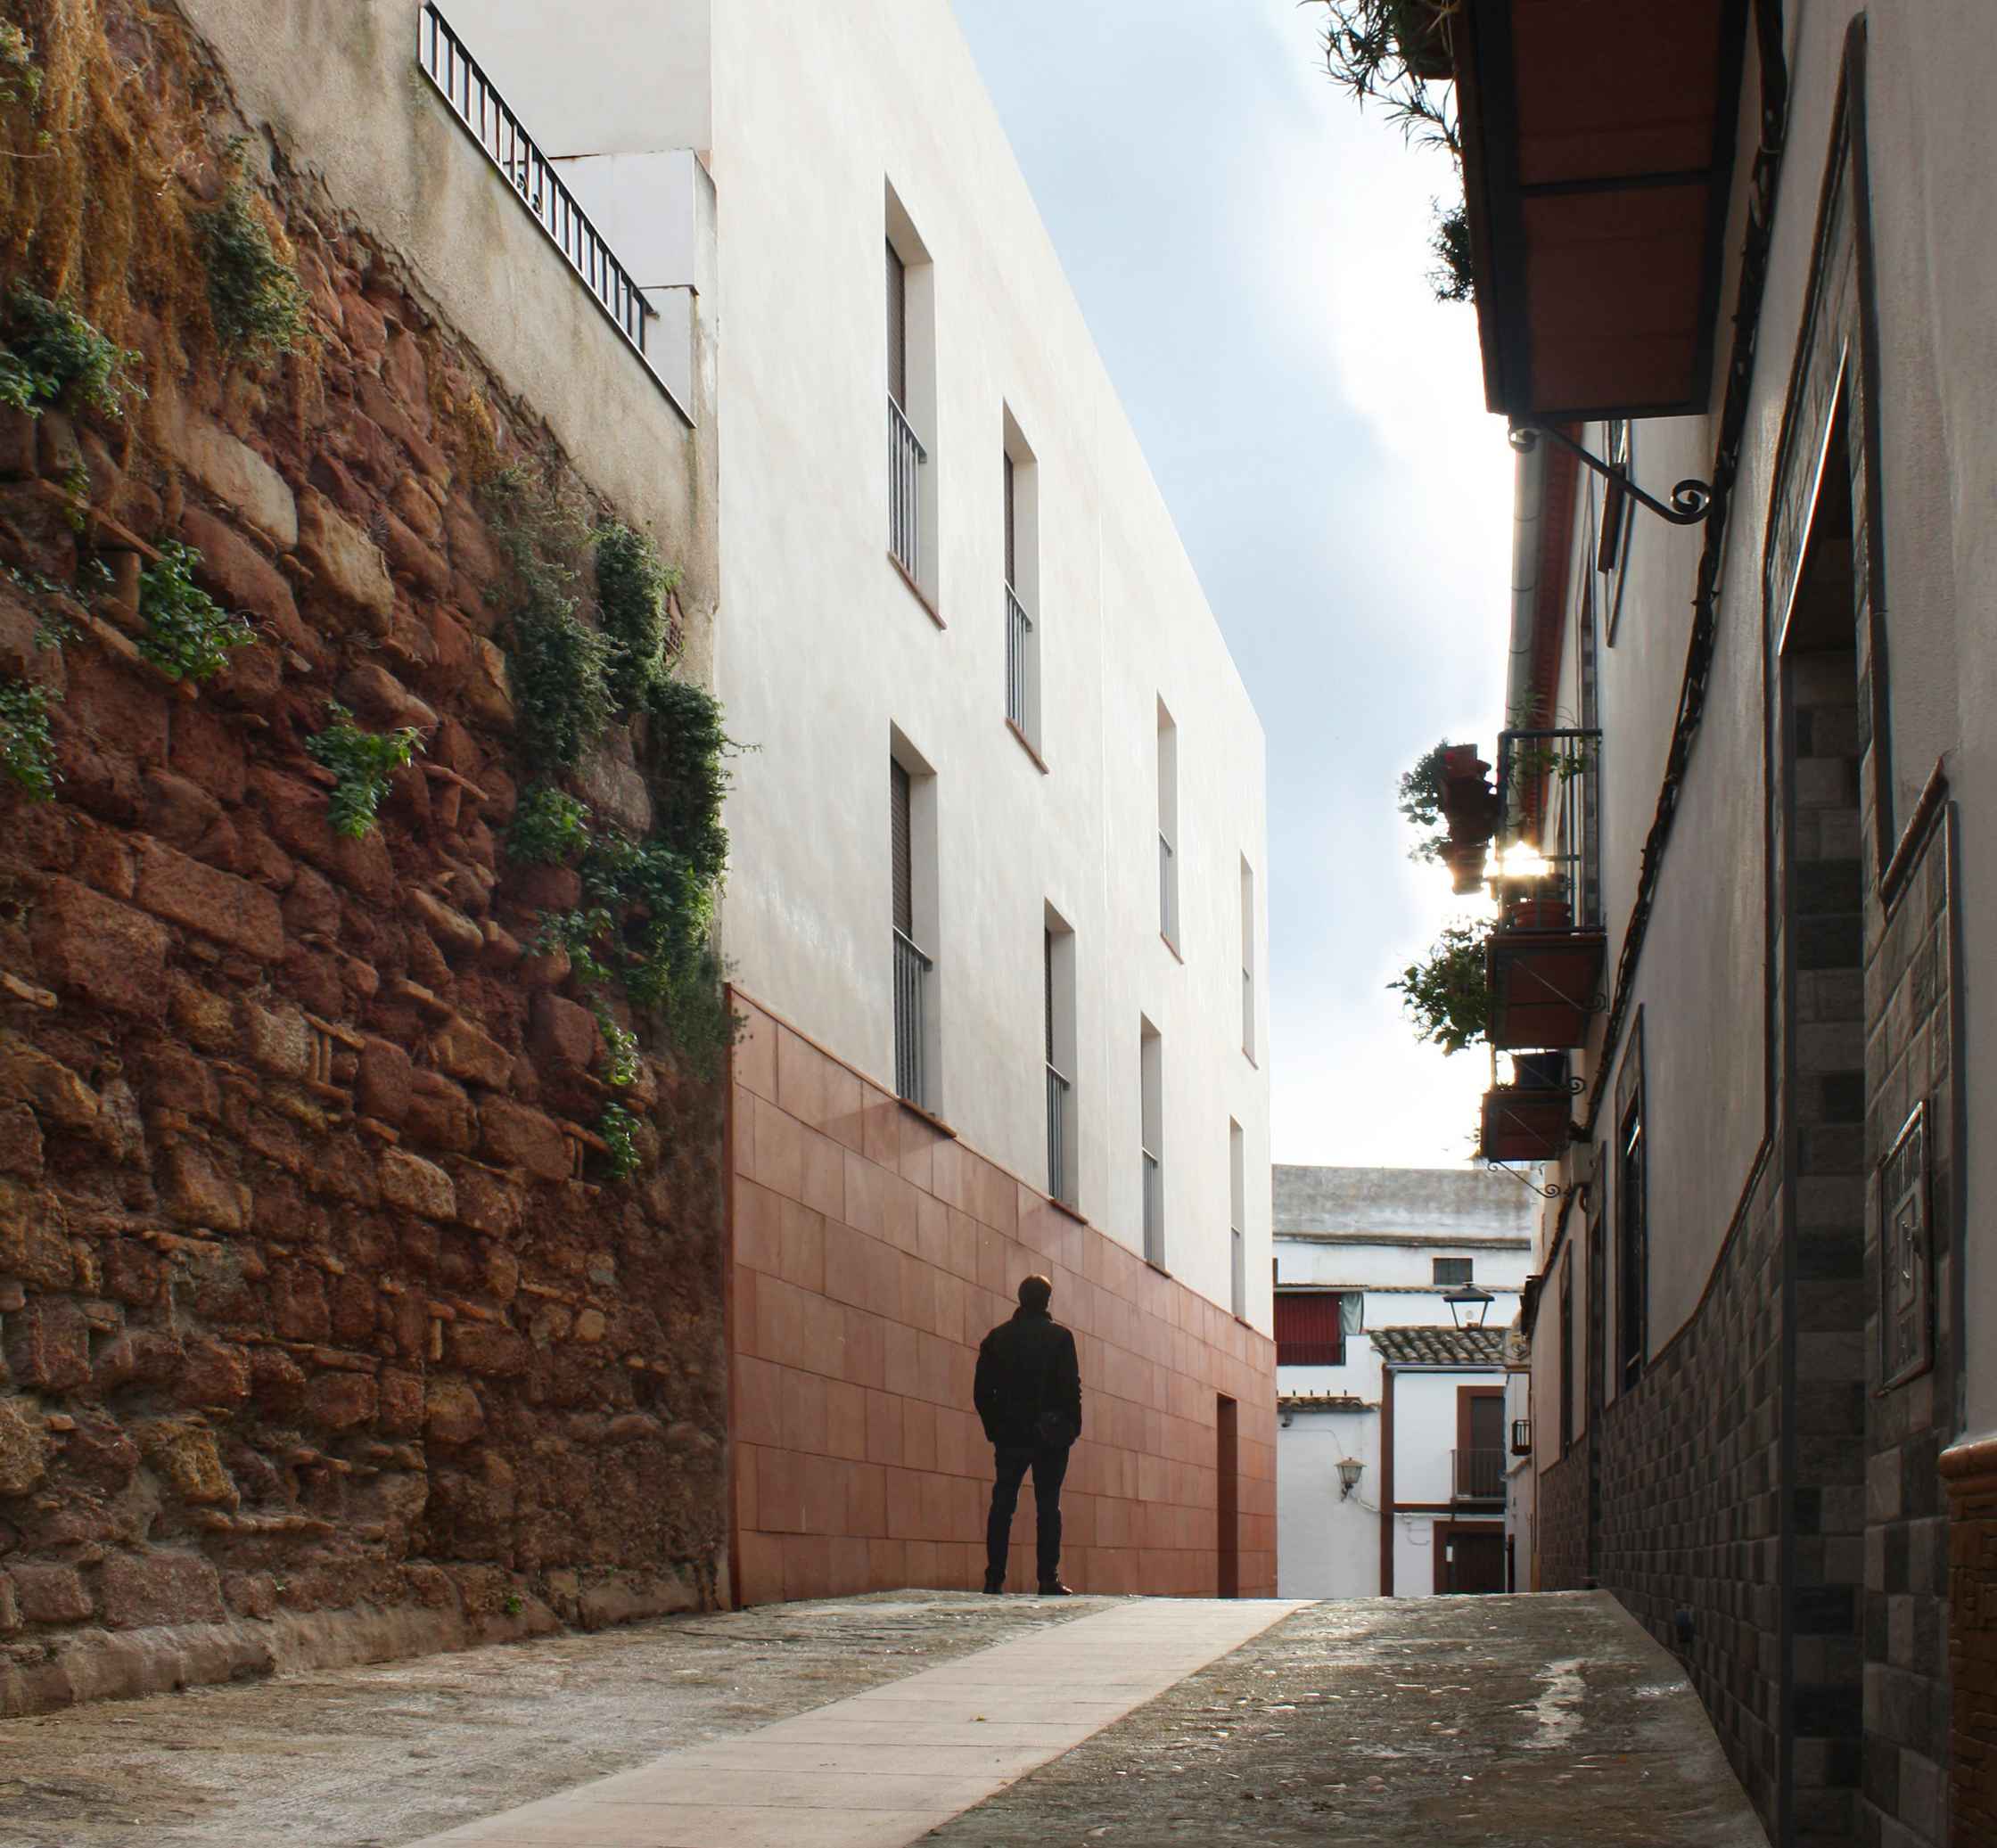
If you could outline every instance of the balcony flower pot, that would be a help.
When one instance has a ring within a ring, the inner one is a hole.
[[[1541,1162],[1557,1159],[1566,1149],[1570,1137],[1571,1095],[1564,1082],[1557,1089],[1530,1088],[1519,1084],[1494,1087],[1483,1099],[1479,1153],[1485,1160],[1498,1162]]]
[[[1507,929],[1523,931],[1566,931],[1572,925],[1571,908],[1566,897],[1557,893],[1545,893],[1516,899],[1506,908],[1505,918]]]
[[[1446,0],[1387,0],[1387,12],[1396,48],[1409,75],[1425,82],[1445,82],[1453,78],[1454,66],[1447,18],[1452,9]]]
[[[1568,1088],[1568,1056],[1565,1051],[1535,1051],[1515,1053],[1512,1060],[1516,1087],[1521,1089],[1567,1091]]]
[[[1489,782],[1491,765],[1478,756],[1475,745],[1451,745],[1444,748],[1439,770],[1440,789],[1436,803],[1452,842],[1486,842],[1492,838],[1499,819],[1499,801]]]
[[[1489,840],[1459,840],[1452,836],[1441,844],[1441,856],[1450,870],[1452,876],[1452,891],[1459,895],[1475,893],[1483,881]]]

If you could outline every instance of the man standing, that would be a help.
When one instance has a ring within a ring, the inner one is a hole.
[[[1023,1278],[1018,1288],[1019,1307],[1010,1320],[991,1330],[981,1345],[974,1382],[974,1405],[996,1454],[996,1476],[988,1521],[986,1594],[1002,1592],[1007,1561],[1010,1529],[1023,1478],[1031,1468],[1035,1488],[1039,1590],[1041,1595],[1069,1595],[1058,1574],[1062,1530],[1059,1497],[1071,1449],[1082,1429],[1078,1356],[1072,1331],[1053,1320],[1048,1309],[1053,1285],[1045,1276]]]

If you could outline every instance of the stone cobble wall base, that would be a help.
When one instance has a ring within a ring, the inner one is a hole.
[[[1548,1591],[1593,1589],[1590,1549],[1590,1433],[1584,1432],[1569,1448],[1566,1455],[1541,1473],[1537,1483],[1537,1532],[1539,1583],[1533,1589]]]
[[[1086,1424],[1065,1480],[1064,1578],[1080,1591],[1213,1596],[1218,1583],[1217,1396],[1238,1403],[1239,1592],[1252,1597],[1275,1595],[1275,1371],[1272,1343],[948,1135],[739,994],[749,1031],[735,1050],[732,1113],[734,1443],[740,1599],[746,1603],[917,1586],[955,1589],[980,1585],[993,1458],[971,1403],[976,1347],[987,1330],[1012,1314],[1017,1282],[1037,1270],[1055,1282],[1054,1313],[1077,1335]],[[1010,1563],[1014,1589],[1033,1583],[1031,1483],[1023,1495]]]
[[[1672,1343],[1653,1359],[1641,1379],[1598,1414],[1601,1520],[1598,1560],[1600,1582],[1683,1661],[1729,1758],[1760,1814],[1773,1825],[1779,1780],[1778,1663],[1780,1651],[1779,1470],[1781,1359],[1779,1193],[1764,1171],[1742,1223],[1726,1246],[1699,1310]],[[1680,1611],[1690,1612],[1694,1631],[1689,1647],[1678,1637]]]
[[[1945,1451],[1939,1464],[1949,1498],[1948,1660],[1952,1693],[1949,1803],[1958,1844],[1997,1841],[1997,1441],[1986,1441]]]
[[[560,459],[334,200],[276,185],[308,297],[312,345],[278,378],[175,361],[128,451],[117,427],[48,414],[0,423],[0,561],[74,586],[87,538],[111,575],[56,600],[0,579],[0,669],[48,687],[61,785],[42,803],[0,779],[0,1712],[713,1603],[727,1594],[720,1088],[651,1058],[629,1092],[645,1167],[629,1184],[582,1179],[601,1099],[596,1023],[528,944],[564,875],[507,864],[512,700],[500,647],[507,568],[477,491],[477,464]],[[133,550],[173,535],[200,548],[200,579],[258,635],[212,682],[173,684],[136,653]],[[326,775],[303,750],[338,698],[367,727],[418,726],[427,752],[396,777],[377,830],[357,841],[328,829]],[[225,126],[213,96],[187,132],[213,158]],[[76,633],[44,647],[36,624],[60,600]],[[62,498],[82,460],[91,511]],[[608,761],[599,780],[627,790],[636,773]]]

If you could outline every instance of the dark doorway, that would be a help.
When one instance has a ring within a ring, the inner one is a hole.
[[[1223,1598],[1239,1597],[1238,1427],[1237,1401],[1223,1395],[1217,1398],[1217,1440],[1216,1450],[1218,1525],[1217,1542],[1217,1597]]]
[[[1440,1595],[1497,1594],[1505,1591],[1507,1580],[1504,1531],[1500,1525],[1437,1523],[1433,1530],[1434,1556],[1434,1591]]]

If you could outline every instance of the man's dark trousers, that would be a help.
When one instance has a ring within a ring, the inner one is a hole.
[[[1007,1567],[1010,1531],[1023,1481],[1030,1468],[1033,1478],[1036,1504],[1036,1545],[1039,1581],[1045,1586],[1057,1579],[1062,1541],[1062,1521],[1058,1499],[1070,1457],[1068,1445],[1033,1448],[996,1447],[996,1474],[987,1531],[988,1577],[1002,1581]]]

